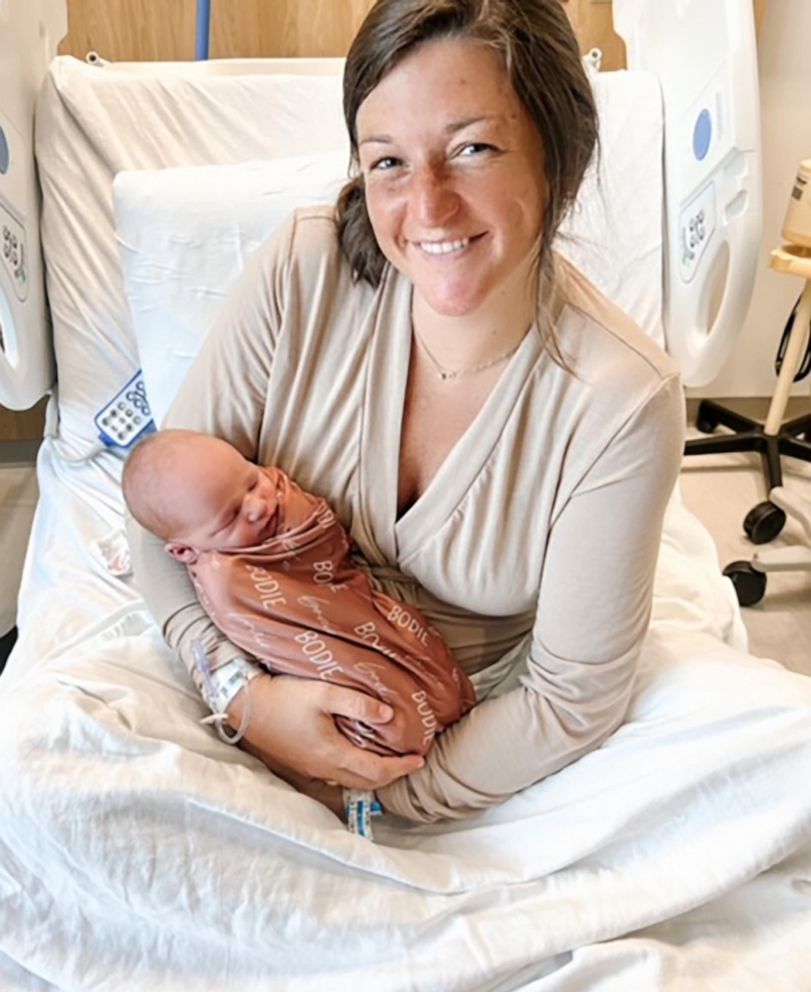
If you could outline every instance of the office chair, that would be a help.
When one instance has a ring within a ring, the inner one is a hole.
[[[770,490],[770,500],[785,513],[799,521],[803,529],[807,543],[780,548],[757,550],[750,561],[742,560],[735,561],[726,566],[723,574],[732,580],[740,606],[753,606],[765,596],[767,581],[767,573],[782,571],[811,571],[811,502],[795,493],[790,493],[783,486]]]
[[[781,456],[789,456],[811,463],[811,413],[783,422],[792,383],[809,372],[809,326],[811,322],[811,185],[811,158],[801,163],[792,193],[782,233],[788,244],[771,252],[769,265],[780,273],[798,276],[805,280],[805,287],[787,322],[778,354],[778,380],[764,425],[710,400],[701,400],[695,426],[704,433],[710,434],[720,425],[729,428],[733,433],[689,440],[685,446],[685,455],[755,451],[760,453],[768,493],[783,486]],[[755,544],[768,543],[779,534],[787,519],[782,505],[770,498],[750,509],[743,523],[745,532]]]

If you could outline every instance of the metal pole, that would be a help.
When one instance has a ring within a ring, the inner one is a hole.
[[[196,51],[195,56],[197,60],[205,60],[209,58],[210,22],[211,10],[211,0],[197,0],[196,35]]]

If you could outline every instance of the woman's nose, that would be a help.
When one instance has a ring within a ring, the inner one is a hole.
[[[424,228],[440,228],[452,221],[459,209],[459,196],[452,186],[451,179],[438,167],[426,167],[416,172],[413,181],[411,195],[412,208],[416,219]]]

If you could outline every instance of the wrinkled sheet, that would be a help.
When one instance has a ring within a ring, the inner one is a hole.
[[[331,813],[283,784],[251,757],[222,743],[198,721],[205,713],[184,671],[168,652],[127,578],[110,577],[93,546],[117,521],[111,490],[118,469],[113,458],[79,469],[63,466],[46,441],[40,460],[40,482],[51,496],[38,510],[26,571],[22,637],[0,682],[0,988],[32,989],[418,990],[422,992],[505,992],[509,990],[697,989],[806,990],[811,917],[811,680],[747,655],[731,586],[718,575],[711,539],[676,497],[669,508],[657,577],[654,615],[628,720],[602,748],[489,812],[458,824],[419,826],[385,816],[375,827],[376,844],[349,834]],[[63,592],[74,626],[60,631]]]

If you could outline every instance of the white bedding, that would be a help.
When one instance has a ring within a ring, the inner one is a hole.
[[[81,465],[66,464],[94,442],[93,414],[131,375],[138,361],[113,236],[111,177],[119,170],[275,156],[275,133],[257,151],[254,121],[269,99],[267,79],[187,79],[178,71],[157,83],[59,60],[48,81],[38,120],[55,132],[40,161],[45,197],[45,239],[60,377],[60,440],[45,440],[37,467],[41,495],[23,577],[19,640],[0,682],[0,984],[2,990],[208,990],[457,992],[666,990],[670,992],[806,992],[811,909],[811,681],[749,656],[732,586],[720,576],[712,540],[675,495],[669,508],[658,568],[653,616],[629,720],[602,748],[487,814],[461,823],[423,827],[383,818],[373,844],[349,834],[328,811],[283,785],[252,758],[228,746],[198,722],[205,712],[185,673],[165,648],[128,576],[111,573],[99,549],[121,541],[120,458],[106,452]],[[304,87],[310,104],[335,98],[333,83]],[[227,146],[209,130],[217,121],[230,128]],[[333,149],[337,132],[325,127],[315,138]],[[623,248],[653,254],[657,246],[643,239]],[[285,141],[285,155],[319,151]],[[282,126],[295,116],[280,95]],[[194,103],[208,114],[198,122],[187,108]],[[616,224],[617,199],[607,212],[609,227]],[[142,134],[146,119],[156,120],[157,132]],[[603,244],[607,261],[619,244]]]
[[[197,721],[205,712],[187,677],[168,652],[126,577],[113,578],[91,549],[119,525],[116,460],[69,469],[46,441],[40,456],[40,484],[49,497],[39,507],[26,572],[22,636],[0,683],[0,890],[3,894],[0,945],[9,988],[107,989],[420,990],[733,989],[737,992],[806,989],[803,966],[811,938],[811,680],[746,655],[732,587],[719,576],[712,541],[676,496],[670,504],[657,577],[655,610],[629,720],[602,748],[491,812],[463,823],[423,827],[384,817],[373,844],[349,834],[328,811],[282,784],[253,759],[221,742]]]

